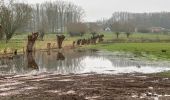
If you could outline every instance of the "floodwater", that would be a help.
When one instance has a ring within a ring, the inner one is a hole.
[[[114,53],[102,51],[92,51],[94,50],[86,51],[73,51],[75,50],[63,51],[59,52],[56,50],[53,50],[49,51],[38,51],[35,53],[31,53],[24,55],[19,55],[15,56],[12,58],[6,58],[0,59],[0,74],[28,74],[45,73],[66,74],[75,73],[73,74],[89,73],[108,74],[129,73],[155,73],[170,70],[170,62],[166,61],[148,61],[134,58],[133,55],[124,53],[116,52]]]

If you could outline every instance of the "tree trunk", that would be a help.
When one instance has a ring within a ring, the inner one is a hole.
[[[4,39],[3,38],[4,33],[3,35],[3,29],[1,25],[0,26],[0,40]]]
[[[63,35],[57,35],[57,40],[58,48],[61,49],[62,48],[62,44],[65,38],[65,36]]]
[[[38,32],[36,33],[32,33],[32,35],[28,35],[28,37],[27,50],[25,51],[29,52],[32,52],[33,51],[33,47],[35,43],[36,39],[37,41],[38,36]]]

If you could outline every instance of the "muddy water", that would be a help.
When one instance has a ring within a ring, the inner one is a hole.
[[[19,55],[15,56],[12,58],[6,58],[0,59],[0,74],[23,74],[46,73],[65,74],[74,73],[78,74],[79,73],[89,73],[93,72],[98,73],[107,73],[111,74],[124,73],[153,73],[165,71],[170,70],[170,63],[165,61],[164,62],[160,61],[149,61],[137,59],[134,59],[133,55],[122,53],[117,52],[113,53],[109,52],[97,51],[68,51],[57,52],[56,50],[52,50],[48,52],[41,51],[34,53],[36,54]]]

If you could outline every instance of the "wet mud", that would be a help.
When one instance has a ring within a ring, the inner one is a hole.
[[[153,75],[135,74],[122,74],[117,75],[101,74],[79,74],[59,75],[51,74],[43,73],[45,74],[33,75],[8,75],[0,76],[0,100],[169,100],[170,98],[170,79],[165,77],[158,77]]]

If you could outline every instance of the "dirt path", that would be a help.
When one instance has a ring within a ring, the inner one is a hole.
[[[135,75],[131,74],[121,75],[90,74],[72,75],[66,75],[44,74],[40,74],[42,75],[26,76],[1,76],[0,79],[0,100],[170,100],[170,80],[169,78],[165,78],[146,75],[139,75],[141,74]]]

